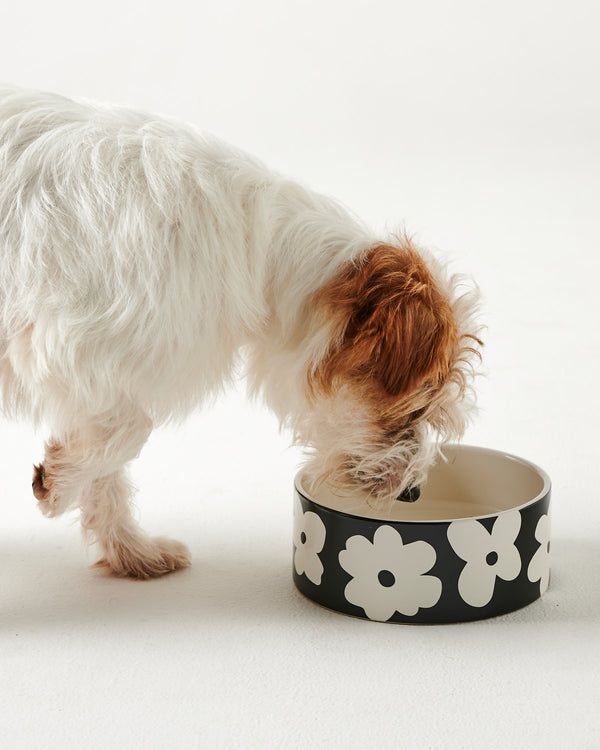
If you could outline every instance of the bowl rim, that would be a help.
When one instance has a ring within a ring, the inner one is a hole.
[[[490,454],[517,462],[533,470],[543,480],[543,487],[535,497],[520,505],[511,507],[492,513],[454,518],[438,519],[409,519],[405,520],[377,518],[349,513],[332,508],[317,502],[303,487],[302,480],[307,471],[303,468],[299,469],[294,478],[294,487],[297,492],[313,505],[331,514],[367,522],[374,522],[380,524],[419,524],[424,525],[447,524],[457,521],[464,521],[494,518],[509,512],[520,511],[544,499],[551,492],[551,479],[547,472],[534,462],[503,450],[458,443],[448,443],[445,447],[450,448],[465,449],[476,452]]]

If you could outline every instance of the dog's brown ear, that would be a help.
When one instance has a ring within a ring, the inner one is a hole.
[[[340,328],[343,332],[340,343],[321,364],[314,376],[322,390],[330,390],[341,377],[376,381],[388,395],[396,397],[407,394],[423,381],[430,381],[432,385],[443,381],[449,372],[458,340],[457,326],[450,302],[438,288],[426,264],[406,239],[398,247],[385,244],[371,248],[359,262],[346,269],[321,291],[320,299],[339,320]]]

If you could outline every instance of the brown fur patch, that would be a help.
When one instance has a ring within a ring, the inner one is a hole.
[[[317,303],[325,306],[329,314],[338,318],[343,332],[341,342],[319,366],[313,376],[312,386],[323,392],[330,392],[341,380],[349,377],[359,384],[379,384],[383,395],[399,398],[407,395],[424,382],[434,388],[443,382],[449,374],[458,345],[459,333],[450,300],[441,293],[424,261],[406,238],[397,246],[382,244],[371,248],[358,263],[349,265],[319,292]]]

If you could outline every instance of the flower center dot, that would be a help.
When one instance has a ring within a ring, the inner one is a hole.
[[[381,570],[378,574],[378,579],[380,584],[385,587],[390,587],[394,585],[395,581],[395,576],[391,571],[387,570]]]
[[[490,566],[495,565],[498,560],[498,553],[495,551],[490,551],[486,557],[486,563]]]
[[[304,545],[306,542],[307,538],[305,532],[301,532],[300,537],[301,544]]]

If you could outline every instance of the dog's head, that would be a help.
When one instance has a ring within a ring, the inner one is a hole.
[[[479,356],[480,341],[474,320],[476,292],[459,293],[460,277],[447,278],[442,266],[432,257],[418,251],[406,237],[394,244],[375,245],[331,280],[316,294],[314,311],[333,332],[330,350],[309,369],[307,387],[311,409],[308,441],[313,450],[309,472],[317,482],[323,480],[349,491],[358,485],[367,490],[375,503],[387,502],[424,480],[441,441],[461,438],[474,402],[472,379],[474,374],[473,359]]]

